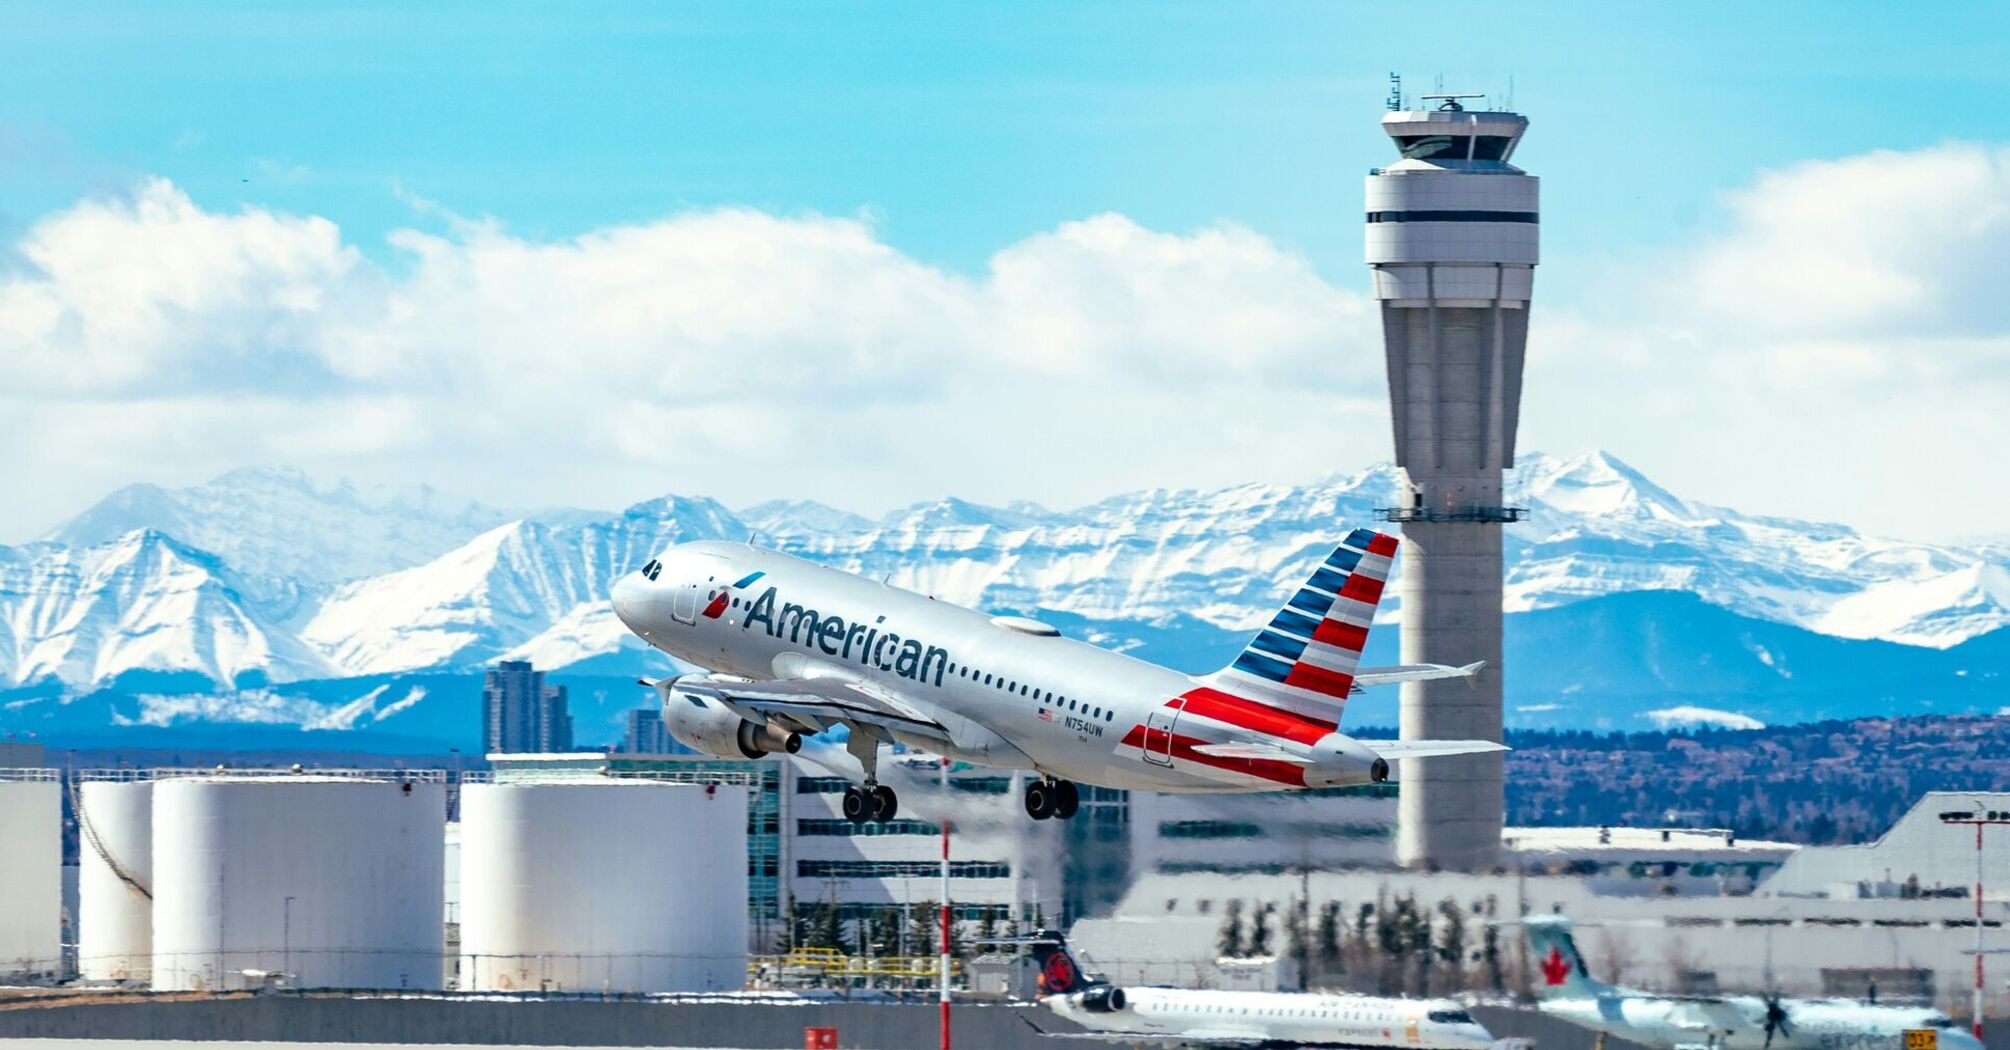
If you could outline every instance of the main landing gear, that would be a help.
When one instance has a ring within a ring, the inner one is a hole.
[[[842,801],[842,810],[844,817],[856,826],[869,822],[885,822],[893,819],[898,811],[897,795],[890,787],[868,780],[864,785],[847,788]]]
[[[864,775],[864,785],[847,788],[842,801],[842,812],[845,818],[855,825],[893,820],[898,811],[898,799],[893,789],[877,782],[876,776],[879,741],[862,727],[854,726],[847,743],[847,750],[860,762]]]
[[[1066,820],[1076,815],[1080,803],[1079,790],[1073,782],[1049,777],[1028,782],[1023,801],[1027,812],[1033,820],[1045,820],[1051,818]]]

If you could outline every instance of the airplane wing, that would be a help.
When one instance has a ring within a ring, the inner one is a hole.
[[[675,689],[713,699],[747,719],[759,722],[773,717],[790,724],[802,732],[815,733],[840,723],[890,730],[939,739],[948,737],[945,727],[887,691],[837,678],[811,678],[756,681],[714,676],[687,676],[675,679]],[[643,682],[660,689],[669,683]]]
[[[1668,1022],[1682,1029],[1697,1031],[1730,1031],[1743,1028],[1751,1023],[1751,1018],[1730,1001],[1708,997],[1671,997],[1675,1001],[1668,1015]]]
[[[1481,740],[1429,740],[1415,741],[1363,739],[1361,743],[1382,757],[1392,761],[1406,759],[1509,751],[1505,744]]]
[[[1354,676],[1354,692],[1359,693],[1363,688],[1413,681],[1423,681],[1472,676],[1485,667],[1485,661],[1479,661],[1458,667],[1434,664],[1413,664],[1360,669]]]

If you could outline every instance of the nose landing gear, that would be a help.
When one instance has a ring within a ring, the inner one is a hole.
[[[1044,820],[1052,818],[1064,820],[1071,819],[1079,809],[1079,790],[1073,782],[1048,777],[1028,783],[1024,797],[1024,802],[1027,813],[1033,820]]]

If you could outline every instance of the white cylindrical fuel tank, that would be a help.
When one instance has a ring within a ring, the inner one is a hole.
[[[77,785],[74,803],[78,828],[79,866],[78,966],[84,980],[143,981],[150,977],[152,964],[151,779],[85,779]]]
[[[747,953],[746,788],[593,778],[589,780],[470,785],[463,790],[461,817],[461,989],[660,992],[738,989],[744,985]]]
[[[0,976],[54,974],[62,965],[61,783],[57,771],[46,769],[0,769]]]
[[[153,791],[154,865],[153,986],[161,990],[238,988],[265,983],[269,974],[292,975],[284,983],[302,988],[437,989],[443,985],[444,939],[443,896],[444,784],[418,775],[406,777],[310,774],[279,777],[212,775],[158,778]]]

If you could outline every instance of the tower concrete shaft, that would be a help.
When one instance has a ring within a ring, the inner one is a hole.
[[[1503,473],[1513,462],[1533,270],[1538,260],[1538,180],[1507,163],[1528,123],[1516,113],[1465,111],[1450,97],[1440,109],[1390,112],[1382,121],[1403,159],[1368,176],[1366,252],[1381,309],[1397,463],[1404,473],[1404,490],[1385,516],[1405,531],[1399,582],[1402,661],[1487,665],[1475,678],[1406,683],[1402,686],[1400,728],[1403,739],[1502,739],[1502,526],[1518,516],[1503,500]],[[1484,754],[1404,762],[1400,770],[1398,860],[1409,866],[1469,870],[1491,866],[1498,852],[1504,810],[1502,757]]]

